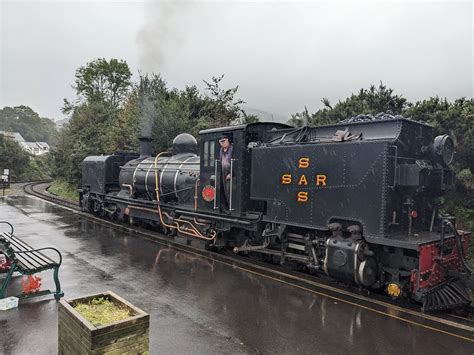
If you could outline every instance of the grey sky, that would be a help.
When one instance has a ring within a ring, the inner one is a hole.
[[[215,2],[69,1],[53,2],[0,1],[0,106],[29,105],[43,116],[62,118],[60,108],[64,97],[74,99],[72,87],[76,68],[97,57],[126,59],[133,72],[160,72],[171,87],[182,87],[195,84],[202,89],[202,80],[225,73],[225,86],[239,85],[239,97],[247,101],[247,106],[285,115],[300,111],[306,106],[311,112],[322,106],[320,98],[327,97],[333,102],[346,97],[360,88],[381,81],[412,101],[436,95],[452,99],[463,96],[473,97],[473,2]]]

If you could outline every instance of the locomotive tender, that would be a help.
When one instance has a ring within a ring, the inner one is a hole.
[[[296,128],[276,123],[259,123],[211,129],[201,131],[199,145],[193,136],[185,133],[174,138],[172,151],[151,155],[151,137],[141,137],[140,154],[121,153],[105,156],[90,156],[84,160],[80,204],[85,211],[134,223],[138,221],[152,225],[180,241],[201,240],[205,247],[224,248],[317,273],[323,273],[339,281],[363,288],[383,290],[393,298],[410,298],[422,304],[425,311],[461,307],[470,303],[470,293],[465,281],[471,272],[465,258],[469,234],[454,229],[454,220],[439,216],[438,198],[454,183],[454,172],[449,168],[454,152],[452,139],[446,135],[433,138],[433,127],[398,116],[390,119],[343,123],[325,126]],[[219,138],[224,134],[231,139],[233,149],[231,162],[230,197],[224,204],[224,180],[221,175]]]

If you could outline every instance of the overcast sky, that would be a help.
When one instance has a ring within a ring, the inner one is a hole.
[[[239,85],[238,96],[248,102],[246,106],[288,116],[307,107],[311,112],[321,107],[321,98],[327,97],[334,102],[380,81],[412,101],[436,95],[450,99],[473,96],[473,2],[261,2],[219,1],[215,2],[91,1],[0,1],[0,106],[29,105],[42,116],[60,119],[63,98],[74,99],[73,85],[75,69],[97,57],[126,59],[136,78],[138,72],[160,72],[171,87],[183,88],[186,84],[203,88],[202,80],[225,73],[225,87]]]

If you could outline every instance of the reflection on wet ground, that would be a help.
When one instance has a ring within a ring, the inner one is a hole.
[[[85,219],[75,213],[30,197],[11,197],[0,202],[0,220],[6,220],[14,224],[17,236],[34,246],[53,246],[62,251],[65,260],[59,275],[67,298],[109,290],[116,292],[151,315],[150,339],[152,353],[175,354],[180,353],[303,353],[422,353],[441,352],[472,353],[472,343],[444,334],[439,333],[308,292],[225,265],[182,252]],[[18,309],[0,313],[0,353],[27,354],[49,354],[57,352],[57,303],[50,297],[22,303]],[[43,282],[46,287],[53,287],[51,274],[44,273]],[[21,285],[18,277],[9,293],[18,293]]]

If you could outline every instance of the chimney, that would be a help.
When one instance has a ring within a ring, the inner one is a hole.
[[[151,156],[152,151],[152,147],[151,143],[153,140],[153,138],[149,137],[145,137],[143,136],[139,138],[140,142],[140,157],[138,158],[146,158]]]

